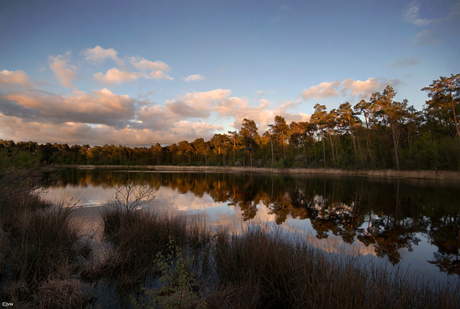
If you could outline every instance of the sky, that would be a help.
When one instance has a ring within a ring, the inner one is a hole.
[[[185,140],[191,142],[200,137],[206,141],[216,134],[240,129],[243,118],[254,119],[262,135],[278,114],[288,121],[307,121],[317,103],[326,105],[328,111],[347,101],[353,105],[390,85],[397,91],[396,101],[406,100],[418,110],[422,110],[428,96],[421,89],[440,77],[460,73],[460,1],[400,0],[388,1],[366,0],[328,0],[320,1],[244,0],[85,1],[42,1],[0,0],[0,139],[7,140],[76,144],[137,146],[168,145]]]

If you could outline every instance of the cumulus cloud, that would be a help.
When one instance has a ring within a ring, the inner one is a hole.
[[[112,60],[116,62],[120,67],[124,67],[125,65],[124,61],[117,56],[118,52],[112,48],[106,49],[103,48],[99,46],[97,46],[93,48],[89,48],[83,51],[83,54],[87,60],[95,62],[102,62],[106,60],[107,58]]]
[[[439,45],[441,41],[439,37],[434,33],[431,31],[427,29],[426,29],[416,35],[415,39],[417,44],[420,45],[431,45],[436,46],[434,45]]]
[[[143,71],[150,71],[147,78],[151,78],[159,80],[160,79],[167,79],[172,80],[174,79],[166,74],[170,69],[168,65],[161,61],[154,61],[156,62],[146,60],[146,59],[139,57],[131,57],[130,62],[134,67]]]
[[[95,124],[103,124],[116,127],[124,127],[135,117],[135,101],[127,95],[117,95],[106,89],[96,90],[91,94],[75,91],[74,95],[64,96],[52,94],[37,90],[31,91],[7,93],[0,98],[0,102],[6,102],[0,106],[0,112],[6,115],[15,116],[31,120],[61,124],[68,122]]]
[[[80,144],[101,145],[108,144],[132,146],[148,146],[156,143],[165,144],[170,144],[185,140],[192,141],[198,137],[209,139],[213,136],[215,132],[224,129],[220,126],[201,122],[194,122],[182,121],[177,123],[169,130],[161,130],[155,131],[148,128],[134,128],[130,127],[118,128],[102,124],[98,125],[93,125],[69,122],[61,124],[48,123],[31,120],[29,121],[13,116],[6,116],[0,113],[0,139],[12,139],[17,141],[24,140],[32,140],[40,143],[49,142],[53,142],[73,144]]]
[[[316,86],[313,86],[301,93],[302,97],[305,101],[313,99],[319,99],[331,97],[335,97],[339,95],[348,96],[349,95],[360,98],[368,98],[374,92],[383,90],[388,85],[395,86],[401,82],[397,79],[387,80],[383,78],[370,78],[365,81],[347,79],[340,81],[330,82],[323,82]]]
[[[131,64],[135,67],[141,70],[145,70],[164,71],[169,71],[169,68],[170,69],[168,65],[160,61],[158,61],[152,62],[140,57],[131,57],[130,60]]]
[[[78,77],[76,70],[76,66],[70,64],[71,52],[67,51],[64,55],[51,56],[48,58],[50,67],[55,74],[62,85],[70,88],[74,87],[72,81]]]
[[[97,45],[96,47],[87,49],[82,52],[86,60],[97,62],[102,62],[108,59],[114,60],[121,69],[115,68],[110,68],[104,75],[101,71],[93,75],[93,78],[107,84],[130,82],[137,79],[142,78],[161,80],[165,79],[172,80],[174,79],[167,74],[170,69],[168,65],[161,61],[149,61],[142,57],[131,57],[127,59],[132,66],[130,69],[124,60],[118,57],[118,53],[114,48],[105,49]],[[139,71],[132,70],[133,67]]]
[[[173,100],[167,100],[165,103],[165,110],[178,119],[197,118],[201,118],[205,119],[208,118],[218,105],[222,105],[230,94],[230,90],[216,89],[216,90],[205,92],[198,92],[188,93],[183,96]]]
[[[258,100],[258,105],[252,107],[246,98],[234,97],[230,97],[231,91],[227,89],[217,89],[209,92],[201,92],[189,93],[182,97],[176,100],[167,102],[166,107],[172,114],[184,117],[197,117],[206,118],[215,112],[219,117],[227,118],[233,121],[231,125],[236,129],[240,129],[243,118],[253,119],[259,125],[259,133],[263,133],[268,128],[268,124],[272,123],[276,114],[285,117],[287,121],[306,121],[310,115],[299,113],[291,113],[286,110],[301,102],[285,102],[279,108],[269,109],[274,104],[265,99]]]
[[[210,114],[209,110],[205,109],[202,109],[189,105],[182,101],[176,101],[167,104],[167,109],[172,113],[181,117],[190,118],[207,118],[211,115]]]
[[[115,61],[118,60],[117,52],[113,48],[105,49],[99,46],[95,46],[97,47],[86,49],[83,53],[87,60],[96,61],[94,62],[103,61],[107,58],[111,59]]]
[[[235,129],[240,129],[243,118],[253,119],[259,126],[259,132],[263,133],[273,121],[276,115],[281,115],[288,121],[308,120],[308,115],[288,111],[300,103],[289,101],[276,103],[261,98],[251,105],[246,98],[232,97],[229,89],[217,89],[205,92],[194,92],[185,94],[159,104],[154,103],[146,96],[136,99],[126,95],[117,94],[105,88],[88,93],[74,89],[73,93],[63,95],[47,92],[32,83],[24,71],[0,71],[0,85],[2,89],[0,96],[0,138],[18,140],[34,140],[40,142],[46,142],[103,144],[150,145],[155,143],[170,144],[185,140],[192,141],[199,137],[209,140],[214,134],[225,130],[220,123],[211,123],[208,119],[212,116],[217,118],[230,120]],[[106,82],[121,82],[133,80],[142,77],[141,75],[156,70],[164,72],[169,68],[164,63],[139,60],[133,62],[141,72],[128,72],[112,69],[105,74],[99,73],[95,77]],[[61,62],[61,69],[69,65],[62,55],[52,58],[52,63]]]
[[[139,119],[145,123],[163,126],[170,127],[172,123],[192,118],[201,119],[208,119],[211,115],[215,114],[220,117],[229,119],[232,121],[231,125],[236,129],[240,129],[243,118],[248,118],[254,120],[259,126],[259,132],[262,133],[268,128],[268,124],[272,123],[276,114],[285,117],[287,121],[305,121],[309,119],[309,115],[300,113],[293,113],[286,111],[294,107],[300,103],[299,101],[294,102],[290,101],[281,103],[281,106],[270,109],[273,104],[267,100],[263,99],[258,100],[258,105],[251,106],[246,98],[235,97],[231,97],[231,91],[227,89],[218,89],[206,92],[192,92],[173,100],[169,100],[165,102],[165,106],[143,107],[139,113]]]
[[[193,140],[200,136],[208,140],[218,131],[222,131],[223,127],[219,124],[204,123],[201,119],[192,122],[189,114],[179,113],[173,108],[175,103],[189,105],[191,110],[201,105],[211,106],[214,99],[224,98],[226,94],[219,90],[206,93],[194,93],[188,94],[176,100],[166,103],[167,107],[149,102],[140,102],[126,95],[118,95],[105,88],[88,93],[76,90],[70,95],[59,95],[46,92],[36,88],[27,88],[26,75],[8,71],[1,73],[2,82],[5,76],[18,76],[23,78],[7,79],[5,83],[8,87],[14,82],[20,86],[9,89],[5,88],[6,92],[0,95],[0,138],[18,140],[34,140],[40,142],[53,142],[102,144],[149,145],[159,142],[165,144],[177,143],[182,140]],[[201,118],[209,114],[196,115]]]
[[[129,82],[139,78],[142,76],[142,73],[136,72],[131,72],[121,71],[116,68],[112,68],[107,71],[106,74],[99,72],[95,74],[94,74],[93,78],[101,81],[101,82],[110,84],[114,83],[118,83]]]
[[[420,58],[417,56],[412,56],[401,60],[399,60],[388,65],[387,67],[396,68],[402,68],[407,67],[414,66],[420,63]]]
[[[302,92],[302,96],[304,100],[314,99],[318,99],[330,97],[334,97],[339,95],[339,93],[336,88],[340,86],[342,82],[333,82],[331,83],[327,82],[323,82],[316,86],[313,86],[306,90]]]
[[[24,71],[20,70],[12,71],[4,70],[0,72],[0,87],[3,88],[9,89],[18,87],[22,87],[27,88],[32,86],[33,84],[29,77]]]
[[[118,59],[117,62],[122,66],[123,70],[120,71],[118,68],[112,68],[107,71],[106,74],[99,72],[93,75],[93,78],[107,84],[130,82],[137,79],[142,78],[161,80],[164,79],[173,80],[173,77],[168,76],[166,72],[170,70],[169,66],[163,62],[159,61],[153,62],[140,57],[133,57],[129,58],[129,61],[132,66],[140,71],[135,72],[130,70],[126,66],[123,61],[116,56],[116,51],[112,49],[108,50],[98,49],[98,53],[94,56],[94,48],[89,55],[95,59],[104,59],[108,57]]]
[[[199,74],[195,74],[181,79],[186,82],[195,81],[203,80],[204,78],[205,77]]]
[[[388,85],[396,86],[400,81],[396,79],[388,80],[381,78],[370,78],[365,81],[356,80],[350,79],[344,80],[342,83],[342,88],[341,92],[344,94],[349,94],[351,91],[351,95],[356,97],[365,98],[370,97],[373,92],[381,91]]]

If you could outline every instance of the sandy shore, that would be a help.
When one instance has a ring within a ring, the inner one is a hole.
[[[431,171],[427,170],[413,171],[381,170],[351,170],[335,169],[313,168],[267,168],[245,167],[227,167],[205,166],[161,166],[155,165],[137,166],[115,165],[58,165],[54,167],[70,167],[82,169],[107,168],[143,168],[148,170],[165,171],[186,171],[209,172],[236,172],[241,173],[246,172],[267,173],[290,174],[300,174],[311,175],[316,174],[344,176],[359,176],[381,178],[396,178],[419,179],[449,180],[460,181],[460,172],[448,171]]]

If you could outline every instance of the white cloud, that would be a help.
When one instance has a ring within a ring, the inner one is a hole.
[[[0,112],[0,139],[15,140],[15,141],[30,140],[36,141],[40,143],[49,142],[56,143],[102,145],[107,144],[133,146],[148,146],[156,143],[165,144],[177,143],[183,140],[192,141],[198,137],[202,137],[208,141],[216,132],[223,129],[221,126],[202,122],[194,122],[182,121],[175,124],[167,130],[153,130],[149,128],[141,128],[131,127],[117,128],[103,124],[97,125],[91,125],[83,123],[75,123],[69,122],[62,124],[58,124],[35,121],[27,121],[15,116],[6,116]]]
[[[116,68],[112,68],[107,71],[105,75],[100,72],[95,74],[94,74],[93,78],[101,81],[101,82],[110,84],[114,83],[118,83],[129,82],[139,78],[142,76],[142,73],[136,72],[131,72],[121,71]]]
[[[51,56],[48,58],[49,60],[50,67],[56,75],[62,85],[70,88],[74,87],[72,81],[78,77],[76,70],[76,66],[69,64],[71,55],[71,51],[67,51],[64,55]]]
[[[414,24],[419,26],[426,25],[432,22],[432,21],[425,19],[420,19],[419,16],[420,3],[418,3],[418,0],[416,0],[412,2],[403,10],[404,18],[407,22]]]
[[[89,48],[82,52],[86,59],[95,62],[101,62],[106,59],[110,59],[116,62],[121,69],[115,68],[110,68],[104,75],[101,71],[93,75],[93,78],[107,84],[130,82],[137,79],[141,78],[161,80],[165,79],[172,80],[174,79],[166,74],[170,69],[168,65],[160,61],[153,62],[140,57],[133,57],[129,58],[129,62],[132,66],[140,71],[135,72],[129,68],[123,60],[118,57],[118,52],[112,48],[108,49],[105,49],[99,46],[97,46],[91,49]]]
[[[189,93],[174,100],[165,101],[165,107],[159,106],[143,108],[139,114],[140,120],[162,126],[170,126],[169,124],[181,120],[185,120],[190,118],[205,119],[209,118],[213,113],[223,118],[227,118],[232,120],[232,126],[236,129],[240,129],[243,118],[253,119],[258,125],[260,134],[268,129],[268,124],[273,122],[275,116],[280,115],[286,118],[287,121],[307,121],[310,115],[299,113],[293,113],[287,112],[287,109],[294,107],[301,102],[285,102],[279,107],[272,110],[269,109],[272,103],[265,99],[260,99],[257,106],[250,106],[246,98],[234,97],[230,97],[231,91],[227,89],[218,89],[206,92],[199,92]]]
[[[271,91],[268,92],[264,91],[257,91],[258,96],[256,100],[260,100],[265,94],[271,94],[275,92]]]
[[[413,24],[419,26],[426,26],[430,24],[438,23],[447,21],[455,17],[460,14],[460,6],[458,3],[452,7],[448,15],[445,17],[434,19],[430,19],[420,18],[419,14],[420,8],[420,4],[418,0],[415,0],[408,5],[403,11],[404,19],[405,21]]]
[[[199,74],[195,74],[181,79],[186,82],[195,81],[203,80],[204,78],[205,77]]]
[[[103,62],[106,58],[110,59],[114,61],[121,67],[125,67],[125,65],[124,61],[117,56],[118,52],[112,48],[106,49],[103,48],[99,46],[97,46],[91,49],[89,48],[84,51],[83,50],[83,54],[87,60],[93,61],[96,62]]]
[[[117,95],[106,89],[94,90],[92,94],[85,93],[80,91],[75,91],[74,95],[64,96],[51,94],[36,90],[20,92],[7,93],[0,97],[0,102],[5,103],[0,105],[0,113],[7,115],[21,117],[30,120],[34,120],[42,122],[51,122],[57,124],[61,124],[68,122],[95,124],[103,124],[118,127],[124,127],[135,118],[135,100],[126,95]]]
[[[166,103],[167,107],[143,101],[141,105],[134,99],[126,95],[118,95],[105,88],[88,93],[76,90],[70,95],[63,96],[45,92],[35,88],[28,88],[28,84],[24,82],[25,73],[19,73],[6,71],[0,73],[3,81],[3,76],[18,76],[23,78],[14,80],[19,85],[10,91],[5,87],[6,93],[0,95],[0,138],[18,140],[34,140],[40,142],[76,143],[81,144],[85,143],[96,144],[150,145],[155,143],[170,144],[185,140],[192,141],[198,137],[202,137],[208,140],[217,132],[224,130],[221,125],[199,121],[193,122],[189,120],[193,115],[177,113],[168,103],[177,103],[184,104],[192,110],[205,105],[210,111],[216,100],[225,98],[231,92],[219,90],[212,91],[205,93],[193,93],[187,94],[177,100]],[[11,84],[13,80],[7,79],[7,86]],[[197,118],[201,118],[208,115],[204,114]]]
[[[247,98],[231,97],[231,91],[227,89],[217,89],[205,92],[193,92],[165,101],[162,105],[153,103],[146,97],[142,97],[142,102],[127,95],[116,94],[106,88],[88,93],[74,89],[72,94],[60,95],[47,92],[35,87],[25,72],[3,70],[0,74],[0,85],[3,91],[0,95],[0,138],[18,140],[32,140],[43,142],[106,144],[147,145],[157,143],[170,144],[185,140],[192,141],[199,137],[209,140],[214,134],[225,130],[220,122],[212,123],[206,120],[213,116],[220,120],[227,119],[231,121],[235,129],[240,129],[243,118],[253,119],[258,125],[260,134],[265,131],[269,123],[273,122],[275,115],[281,115],[288,121],[306,120],[309,115],[298,113],[286,112],[300,102],[283,102],[276,104],[265,99],[258,100],[255,105],[250,105]],[[163,72],[169,68],[161,62],[137,61],[135,63],[142,72],[131,72],[121,71],[115,68],[111,69],[105,74],[98,73],[94,77],[107,83],[131,81],[141,77],[154,70]],[[50,59],[52,68],[58,62],[57,74],[62,77],[66,73],[65,69],[69,64],[64,56],[57,56]],[[62,79],[70,85],[72,79]]]
[[[107,49],[105,49],[99,46],[97,46],[91,49],[90,48],[86,49],[83,53],[87,60],[95,61],[96,62],[103,61],[107,58],[117,61],[118,60],[117,51],[116,52],[113,48]]]
[[[221,105],[226,99],[230,95],[230,90],[216,89],[216,90],[205,92],[199,92],[189,93],[177,99],[173,100],[169,100],[165,102],[167,110],[173,114],[178,116],[184,119],[189,118],[208,118],[215,107]]]
[[[356,96],[361,98],[365,97],[366,98],[370,97],[373,92],[382,91],[388,84],[393,85],[397,84],[396,80],[391,80],[389,81],[384,79],[374,78],[370,78],[365,81],[356,80],[350,79],[344,80],[342,83],[342,88],[341,92],[344,94],[348,94],[351,92],[351,96]]]
[[[170,69],[168,65],[161,61],[157,61],[153,62],[140,57],[131,57],[130,62],[134,67],[143,71],[150,71],[147,78],[151,78],[159,80],[162,79],[167,79],[172,80],[174,79],[166,74]]]
[[[439,45],[441,41],[439,37],[434,33],[431,31],[427,29],[426,29],[417,34],[416,38],[415,36],[416,44],[421,45]]]
[[[10,89],[10,88],[21,87],[27,88],[33,85],[33,84],[29,77],[24,71],[20,70],[12,71],[4,70],[0,72],[0,87]]]
[[[304,100],[325,98],[330,97],[338,96],[340,94],[339,93],[336,88],[340,86],[341,82],[333,82],[331,83],[327,82],[323,82],[316,86],[313,86],[309,88],[309,89],[302,92],[302,96]]]
[[[412,56],[401,60],[399,60],[388,65],[387,67],[396,68],[400,68],[414,66],[420,63],[420,57],[418,56]]]
[[[130,59],[130,63],[135,67],[141,70],[168,71],[170,69],[168,65],[163,62],[159,61],[152,62],[140,57],[131,57]]]
[[[370,78],[364,81],[349,79],[328,83],[330,82],[323,82],[316,86],[313,86],[301,93],[302,96],[305,101],[312,99],[319,99],[338,96],[338,95],[359,97],[359,99],[364,98],[368,98],[374,92],[381,91],[388,85],[395,86],[401,82],[397,79],[387,80],[383,78]]]

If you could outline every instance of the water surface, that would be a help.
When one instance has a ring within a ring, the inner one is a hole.
[[[378,263],[387,263],[389,269],[396,267],[403,270],[433,277],[437,281],[459,281],[460,268],[459,257],[460,233],[460,202],[459,183],[453,182],[392,179],[377,179],[361,177],[345,177],[260,174],[256,173],[218,173],[162,172],[146,171],[141,177],[134,171],[101,168],[89,170],[63,169],[46,186],[45,198],[55,201],[60,201],[66,206],[81,207],[77,214],[87,223],[87,229],[97,231],[99,211],[126,181],[133,181],[136,185],[150,186],[157,190],[154,202],[142,206],[146,208],[158,208],[190,214],[199,214],[205,217],[210,226],[216,230],[219,226],[227,226],[230,232],[237,233],[249,225],[259,225],[265,228],[275,227],[300,234],[314,246],[324,251],[356,256]]]

